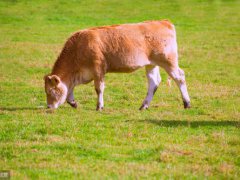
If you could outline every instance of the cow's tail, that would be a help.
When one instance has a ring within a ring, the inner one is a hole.
[[[167,80],[167,84],[170,88],[171,86],[171,78],[172,77],[168,76]]]

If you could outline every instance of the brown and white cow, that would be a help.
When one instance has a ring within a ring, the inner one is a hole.
[[[185,109],[190,107],[190,100],[187,89],[184,73],[184,71],[179,68],[175,26],[166,20],[160,21],[148,21],[140,23],[98,27],[82,30],[73,34],[66,42],[52,70],[51,74],[45,76],[45,89],[47,96],[47,106],[50,108],[55,108],[67,101],[73,107],[77,107],[73,94],[73,90],[76,85],[89,83],[90,81],[94,80],[95,89],[98,97],[97,104],[97,110],[103,109],[104,75],[109,72],[132,72],[144,66],[146,69],[146,74],[148,81],[148,93],[139,110],[148,108],[155,92],[161,81],[159,70],[159,66],[163,68],[176,83],[180,89]]]

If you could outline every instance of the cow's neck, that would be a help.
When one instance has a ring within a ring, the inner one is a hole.
[[[76,85],[83,84],[85,84],[89,82],[93,79],[93,75],[89,69],[77,67],[77,70],[76,67],[70,66],[68,61],[64,61],[63,59],[58,59],[55,64],[52,70],[52,73],[50,74],[54,74],[60,77],[61,81],[67,86],[68,90],[69,90],[73,89]]]
[[[62,66],[58,64],[58,65],[55,64],[52,70],[52,73],[51,74],[57,75],[66,86],[68,90],[69,89],[72,88],[71,77],[71,73],[63,64]]]

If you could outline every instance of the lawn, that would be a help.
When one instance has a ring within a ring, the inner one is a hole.
[[[210,1],[190,0],[161,1],[153,0],[144,1],[138,0],[108,0],[30,1],[6,1],[0,0],[0,162],[0,170],[10,170],[13,179],[71,179],[75,178],[90,179],[140,179],[144,178],[167,179],[238,179],[240,175],[240,40],[240,1],[235,0],[214,0]],[[93,83],[79,86],[75,89],[76,100],[79,106],[76,110],[65,104],[53,112],[46,110],[46,100],[43,81],[43,76],[49,73],[66,39],[77,30],[95,26],[137,22],[155,19],[169,19],[175,24],[177,32],[179,51],[179,60],[180,66],[185,72],[192,104],[192,109],[184,110],[180,93],[174,83],[171,88],[166,85],[167,75],[161,68],[162,82],[156,93],[149,109],[145,111],[138,110],[147,91],[147,84],[144,68],[131,74],[107,74],[106,78],[105,103],[105,109],[101,112],[95,112],[96,96]]]

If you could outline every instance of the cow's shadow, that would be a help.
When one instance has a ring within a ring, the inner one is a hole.
[[[3,111],[7,111],[11,112],[18,111],[28,111],[26,110],[33,111],[39,111],[39,110],[43,111],[41,110],[45,111],[49,111],[52,109],[49,109],[45,106],[40,106],[38,107],[0,107],[0,112]],[[61,106],[60,108],[62,109],[71,108],[70,106]]]
[[[230,120],[205,120],[189,121],[183,120],[185,121],[179,120],[164,120],[150,119],[147,119],[143,120],[139,120],[139,122],[146,123],[154,124],[163,127],[179,127],[183,126],[187,127],[196,128],[205,126],[216,127],[222,126],[223,127],[231,126],[235,127],[240,128],[240,121]]]
[[[47,109],[44,107],[0,107],[0,111],[17,111],[32,110],[36,110]]]

